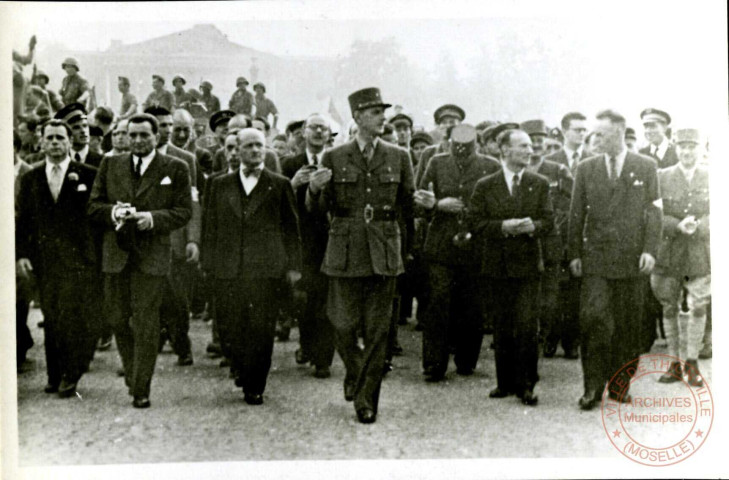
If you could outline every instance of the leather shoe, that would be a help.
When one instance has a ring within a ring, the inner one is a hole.
[[[178,357],[177,365],[180,366],[189,366],[193,365],[193,358],[191,353],[184,355]]]
[[[263,399],[262,394],[258,394],[246,393],[244,395],[244,399],[247,404],[252,405],[259,405],[263,404]]]
[[[353,384],[349,384],[345,383],[344,388],[344,395],[345,401],[350,402],[354,400],[355,392],[355,385]]]
[[[456,371],[457,374],[460,375],[465,376],[469,376],[473,374],[474,372],[474,368],[466,367],[458,367]]]
[[[591,410],[595,407],[596,403],[594,395],[587,393],[578,399],[578,404],[581,409],[586,411]]]
[[[712,358],[713,353],[712,344],[705,344],[702,348],[699,353],[699,359],[708,359]]]
[[[543,357],[547,358],[551,358],[555,355],[557,348],[557,343],[552,341],[547,340],[549,341],[545,341],[543,349]]]
[[[699,370],[697,360],[686,360],[685,370],[688,376],[687,380],[688,384],[694,387],[703,387],[704,383],[703,378]]]
[[[300,365],[309,363],[310,361],[310,357],[303,351],[304,350],[300,348],[295,351],[295,359],[296,363]]]
[[[142,409],[149,408],[151,405],[149,398],[145,396],[135,396],[132,404],[134,408]]]
[[[67,382],[64,378],[58,388],[58,394],[60,398],[68,398],[72,397],[76,393],[76,389],[77,383],[75,382]]]
[[[489,392],[489,397],[492,398],[503,398],[513,394],[513,392],[503,389],[499,388],[501,387],[496,387]]]
[[[359,423],[370,424],[376,422],[376,416],[375,412],[371,409],[367,408],[363,408],[356,411]]]
[[[521,398],[521,402],[525,405],[531,406],[535,406],[538,402],[538,397],[533,391],[529,389],[524,391],[519,397]]]
[[[49,394],[56,393],[58,392],[59,388],[60,387],[56,384],[48,383],[44,388],[44,392]]]
[[[659,383],[673,383],[678,382],[682,380],[683,373],[682,368],[680,362],[671,362],[671,363],[667,370],[658,380]]]
[[[331,372],[329,367],[327,366],[315,366],[315,371],[313,376],[316,378],[323,379],[329,378],[331,376]]]

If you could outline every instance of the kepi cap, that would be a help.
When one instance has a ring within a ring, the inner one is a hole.
[[[507,130],[512,129],[518,129],[520,128],[519,124],[512,122],[507,122],[492,126],[486,129],[482,134],[482,139],[485,143],[490,140],[496,140],[501,133]]]
[[[428,133],[420,131],[422,132],[417,132],[412,135],[410,142],[411,149],[416,143],[421,142],[425,143],[428,145],[433,145],[433,139]]]
[[[369,88],[361,89],[349,95],[348,100],[352,114],[357,111],[360,110],[379,106],[387,109],[393,105],[385,103],[382,100],[379,88],[373,87]]]
[[[521,123],[520,128],[525,131],[529,135],[542,135],[546,136],[548,134],[548,130],[544,121],[539,119],[535,120],[529,120]]]
[[[701,132],[697,129],[691,128],[684,128],[676,130],[673,134],[673,138],[676,143],[691,143],[702,144],[702,139]]]
[[[625,131],[624,139],[628,139],[637,140],[636,130],[630,127],[627,127]]]
[[[458,144],[466,144],[475,143],[477,136],[477,130],[472,125],[468,124],[461,124],[456,126],[451,130],[450,137],[450,141]]]
[[[403,113],[397,113],[397,114],[391,117],[387,122],[393,125],[399,122],[404,122],[408,123],[410,128],[414,127],[413,126],[413,122],[412,118],[408,115]]]

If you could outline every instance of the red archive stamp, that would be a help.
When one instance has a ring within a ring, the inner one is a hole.
[[[714,414],[714,403],[708,384],[704,381],[702,387],[691,387],[683,377],[674,383],[659,383],[658,380],[678,358],[664,354],[648,354],[640,357],[639,362],[630,362],[621,368],[610,381],[608,389],[604,394],[601,409],[603,425],[608,438],[616,449],[629,459],[646,466],[669,466],[685,460],[698,450],[705,442],[712,426]]]

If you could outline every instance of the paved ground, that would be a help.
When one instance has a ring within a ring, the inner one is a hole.
[[[458,377],[452,364],[445,383],[426,384],[420,372],[420,335],[411,325],[400,328],[400,339],[406,355],[395,359],[396,370],[388,375],[383,385],[378,422],[372,426],[357,423],[352,404],[344,402],[342,391],[343,366],[337,355],[330,379],[320,380],[311,377],[311,369],[295,365],[296,330],[289,342],[277,342],[263,406],[249,407],[218,361],[207,358],[203,350],[210,337],[210,323],[192,322],[191,332],[196,365],[182,368],[175,364],[176,356],[166,351],[160,355],[152,385],[151,410],[133,410],[122,379],[114,374],[120,364],[116,350],[98,353],[89,373],[80,381],[78,398],[64,400],[42,392],[46,380],[41,331],[36,326],[41,314],[34,310],[29,321],[37,345],[28,353],[35,363],[18,378],[20,466],[42,465],[309,459],[384,459],[550,457],[614,457],[618,455],[609,442],[603,429],[599,409],[584,413],[576,407],[582,380],[579,362],[558,357],[540,360],[539,404],[536,408],[524,407],[514,397],[497,400],[487,398],[488,391],[495,386],[493,352],[488,349],[491,338],[487,335],[477,371],[472,377]],[[701,361],[702,371],[711,380],[711,361]],[[655,384],[655,389],[676,389],[672,386]]]

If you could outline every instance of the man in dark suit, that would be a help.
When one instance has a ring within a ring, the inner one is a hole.
[[[583,160],[589,156],[584,147],[584,142],[587,131],[586,123],[587,119],[582,113],[576,112],[571,112],[564,115],[561,121],[561,125],[564,138],[563,148],[559,151],[546,156],[545,160],[564,165],[568,167],[573,177],[576,171],[577,165]]]
[[[579,283],[571,279],[569,271],[569,262],[566,258],[566,243],[570,201],[573,184],[573,178],[569,163],[557,163],[549,160],[535,151],[527,167],[528,171],[542,175],[548,179],[550,187],[550,197],[554,210],[555,226],[544,238],[541,244],[545,267],[542,277],[539,312],[540,322],[540,339],[544,341],[543,355],[549,358],[555,355],[559,341],[562,341],[565,358],[576,360],[579,331]],[[547,136],[547,128],[542,120],[534,120],[522,123],[522,128],[528,133],[534,145],[543,144]],[[565,162],[570,158],[561,150],[554,155],[563,154]],[[575,169],[580,156],[573,155],[577,160],[573,162]]]
[[[579,400],[580,407],[588,411],[600,401],[607,381],[610,399],[629,403],[629,374],[613,377],[629,362],[637,363],[641,348],[639,340],[642,326],[646,276],[652,272],[661,232],[661,205],[655,160],[628,152],[624,142],[625,120],[619,113],[607,110],[598,113],[595,133],[595,148],[600,155],[585,160],[578,165],[570,209],[568,254],[573,275],[582,277],[582,287],[580,312],[581,352],[585,393]]]
[[[639,150],[640,154],[652,157],[657,163],[659,169],[670,167],[677,164],[679,161],[676,151],[675,145],[670,142],[668,131],[671,121],[671,117],[667,112],[653,108],[647,108],[641,112],[640,116],[643,124],[645,135],[650,144]]]
[[[376,419],[380,389],[387,352],[396,277],[404,272],[402,252],[403,236],[399,221],[411,224],[414,186],[412,168],[407,150],[379,141],[378,135],[383,133],[385,121],[384,111],[391,105],[382,102],[379,89],[367,88],[349,95],[350,108],[359,130],[354,140],[326,152],[322,161],[322,168],[312,174],[307,193],[307,207],[313,211],[328,212],[333,216],[321,271],[329,276],[327,311],[335,330],[335,344],[346,367],[344,386],[345,400],[353,400],[358,419],[361,423],[373,423]],[[364,351],[357,344],[358,331],[364,331]]]
[[[72,131],[70,156],[72,160],[98,168],[103,157],[101,153],[90,150],[89,144],[90,140],[90,128],[85,107],[80,103],[72,103],[67,105],[57,112],[54,118],[61,120],[70,126]]]
[[[299,286],[305,294],[306,298],[299,320],[300,347],[296,352],[296,362],[300,364],[310,363],[315,366],[314,377],[328,379],[334,354],[334,331],[326,313],[327,277],[320,272],[326,246],[329,225],[326,215],[307,211],[305,204],[306,193],[312,173],[318,169],[324,153],[324,148],[331,132],[328,122],[321,115],[313,114],[306,119],[304,129],[306,148],[305,152],[285,159],[282,166],[284,176],[290,178],[296,195],[303,250],[303,264],[302,279]]]
[[[451,153],[437,155],[432,158],[414,198],[416,204],[424,210],[424,214],[430,221],[424,248],[424,257],[427,261],[430,298],[430,305],[422,318],[423,328],[423,365],[426,381],[437,382],[444,378],[449,363],[450,345],[455,347],[455,361],[458,375],[472,375],[477,363],[483,338],[484,311],[479,290],[479,253],[467,235],[469,228],[466,218],[470,208],[471,196],[478,180],[501,169],[500,162],[476,152],[476,129],[470,125],[462,124],[453,129],[451,136]]]
[[[16,227],[16,253],[18,272],[26,278],[34,271],[40,289],[42,310],[44,316],[45,348],[48,377],[47,393],[57,392],[63,399],[75,395],[77,384],[92,358],[98,331],[96,320],[100,306],[97,298],[88,298],[90,292],[94,291],[98,276],[99,252],[99,236],[86,215],[86,206],[96,172],[94,168],[72,161],[69,156],[71,129],[59,120],[50,120],[42,129],[46,163],[35,167],[21,178]]]
[[[262,133],[254,129],[243,129],[237,133],[241,168],[237,171],[213,179],[206,202],[206,216],[203,247],[203,267],[214,279],[216,294],[216,313],[221,336],[230,344],[233,370],[236,374],[235,384],[243,389],[246,404],[257,405],[263,403],[263,395],[270,366],[273,348],[280,281],[284,276],[292,285],[301,277],[301,249],[294,194],[288,179],[263,168],[265,138]]]
[[[178,366],[188,366],[193,364],[191,345],[189,337],[189,293],[191,286],[192,270],[197,268],[199,253],[201,214],[197,184],[197,169],[194,155],[170,143],[173,127],[172,113],[162,107],[149,107],[144,111],[156,117],[159,125],[159,142],[156,148],[159,153],[184,161],[187,165],[191,176],[192,216],[190,220],[185,226],[170,233],[172,252],[172,263],[161,307],[160,320],[162,335],[160,341],[161,347],[168,338],[178,359]]]
[[[482,179],[476,184],[471,201],[471,213],[474,235],[482,248],[481,272],[494,286],[494,294],[490,296],[493,316],[497,385],[488,395],[492,398],[501,398],[515,393],[525,405],[536,405],[539,399],[533,390],[538,380],[538,314],[540,277],[544,268],[540,245],[541,238],[553,229],[553,216],[549,193],[549,183],[544,177],[525,170],[533,152],[528,134],[521,129],[510,129],[499,137],[504,169]]]
[[[103,243],[103,271],[105,275],[105,300],[121,357],[130,394],[134,397],[133,406],[137,408],[150,407],[149,394],[158,349],[160,330],[159,310],[163,292],[170,270],[170,233],[186,224],[192,216],[192,202],[189,170],[184,162],[154,151],[159,139],[157,118],[147,114],[139,114],[129,118],[129,132],[132,153],[104,159],[95,182],[87,211],[94,222],[105,227]]]

